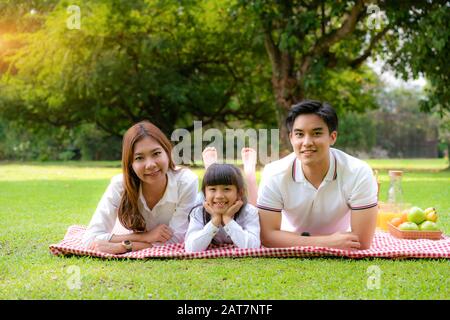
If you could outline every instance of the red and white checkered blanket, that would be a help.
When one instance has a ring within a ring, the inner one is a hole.
[[[412,240],[398,239],[392,236],[388,233],[380,232],[376,232],[371,249],[354,251],[345,250],[321,247],[311,247],[267,248],[263,247],[258,249],[240,249],[232,245],[223,245],[217,246],[211,245],[206,251],[194,253],[187,253],[184,249],[184,244],[174,244],[155,247],[118,255],[104,253],[87,249],[81,245],[81,239],[86,227],[82,226],[70,226],[64,238],[60,243],[49,246],[51,253],[55,255],[73,255],[90,256],[104,258],[124,258],[133,259],[166,258],[185,259],[230,257],[234,258],[241,257],[306,257],[333,256],[351,258],[364,258],[368,257],[391,258],[450,258],[450,237],[445,236],[440,240],[428,240],[424,239]]]

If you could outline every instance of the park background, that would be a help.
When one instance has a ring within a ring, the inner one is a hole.
[[[291,105],[306,98],[327,101],[337,109],[340,121],[338,141],[336,147],[363,159],[380,172],[381,188],[380,199],[385,201],[389,181],[387,169],[404,169],[405,201],[423,207],[435,206],[441,215],[441,229],[450,234],[450,207],[448,153],[450,143],[448,37],[449,5],[447,1],[270,1],[266,0],[180,1],[55,1],[0,0],[0,239],[1,253],[0,298],[16,299],[101,298],[178,299],[335,299],[421,299],[449,298],[449,268],[446,260],[392,260],[296,259],[221,259],[197,261],[108,261],[74,258],[61,259],[49,256],[48,245],[61,240],[68,226],[74,224],[87,224],[111,177],[120,171],[121,137],[130,125],[143,119],[151,120],[169,136],[177,127],[192,130],[194,121],[202,121],[204,128],[280,129],[281,155],[290,151],[282,121]],[[378,265],[384,273],[381,288],[372,291],[367,288],[367,268]],[[68,266],[80,266],[83,284],[80,290],[69,289]],[[204,171],[192,161],[192,166],[201,179]]]

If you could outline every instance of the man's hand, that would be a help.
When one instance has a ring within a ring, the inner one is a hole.
[[[349,233],[344,233],[338,232],[325,237],[323,238],[327,240],[324,241],[324,246],[334,248],[348,250],[355,250],[360,249],[361,245],[359,241],[359,237],[357,235]]]
[[[259,210],[261,230],[261,239],[264,246],[269,247],[281,247],[304,246],[327,247],[348,250],[356,250],[361,249],[361,245],[359,236],[353,232],[351,233],[342,233],[338,232],[330,235],[316,235],[305,237],[293,232],[279,230],[281,229],[281,213],[277,213],[261,209]]]

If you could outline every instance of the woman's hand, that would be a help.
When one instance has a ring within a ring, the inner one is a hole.
[[[172,230],[166,225],[165,224],[161,224],[149,231],[143,232],[140,237],[140,241],[143,242],[150,243],[159,242],[164,243],[170,239],[172,238],[173,234]]]
[[[224,225],[226,224],[233,219],[234,215],[239,211],[243,204],[243,201],[240,199],[238,199],[234,204],[229,207],[225,213],[224,213],[222,218]]]
[[[221,226],[222,224],[222,215],[218,213],[215,212],[213,208],[209,203],[205,201],[203,204],[204,207],[206,211],[211,217],[211,222],[217,227]]]
[[[100,251],[101,252],[113,254],[121,254],[126,252],[127,251],[125,247],[120,243],[115,243],[104,240],[95,240],[89,247],[90,250]]]

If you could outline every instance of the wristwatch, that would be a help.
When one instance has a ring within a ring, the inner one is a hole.
[[[123,240],[125,241],[121,241],[123,242],[121,243],[127,251],[127,252],[131,252],[132,250],[132,245],[131,241],[127,240]]]

